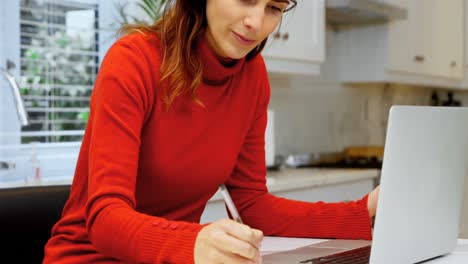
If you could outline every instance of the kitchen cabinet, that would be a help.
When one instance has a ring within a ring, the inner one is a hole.
[[[465,18],[464,16],[465,21],[464,28],[464,32],[465,42],[464,40],[465,46],[465,69],[468,69],[468,0],[465,0],[464,6],[464,10]],[[468,79],[468,74],[465,74],[465,79]]]
[[[464,73],[465,71],[464,77],[464,81],[461,85],[461,88],[466,89],[468,89],[468,0],[465,0],[465,5],[464,9],[465,17],[465,21],[464,34],[465,42],[464,40],[465,46],[465,50],[464,69]],[[468,222],[468,215],[466,218]],[[467,231],[467,238],[468,236],[468,229]]]
[[[320,73],[320,64],[324,61],[325,47],[325,40],[324,36],[325,28],[325,5],[324,0],[316,0],[312,1],[298,1],[297,7],[283,14],[282,22],[270,36],[262,55],[264,56],[267,66],[268,72],[300,74],[313,75]]]
[[[337,50],[340,55],[337,63],[339,80],[346,83],[385,82],[409,84],[435,87],[459,88],[465,76],[465,49],[464,44],[465,0],[451,0],[447,1],[429,0],[424,1],[414,0],[386,0],[407,9],[408,15],[406,20],[397,20],[384,24],[379,24],[361,27],[356,27],[338,32],[335,41],[339,42]]]
[[[463,80],[464,60],[464,14],[463,10],[464,6],[464,0],[452,0],[448,1],[426,0],[424,2],[416,0],[400,0],[399,4],[405,6],[408,11],[408,19],[394,22],[389,29],[389,53],[388,69],[390,70],[449,78]]]

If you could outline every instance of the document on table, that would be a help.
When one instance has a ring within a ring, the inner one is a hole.
[[[423,263],[427,264],[449,264],[447,263],[454,264],[464,264],[468,263],[468,239],[459,239],[455,250],[449,254],[442,257],[431,260]]]
[[[281,251],[292,250],[297,248],[322,242],[329,240],[325,239],[319,239],[303,238],[299,238],[279,237],[265,236],[262,242],[260,250],[261,251],[261,255],[265,255]]]
[[[468,239],[459,239],[457,245],[456,249],[450,254],[463,254],[468,255]]]

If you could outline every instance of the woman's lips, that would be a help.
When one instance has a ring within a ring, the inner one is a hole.
[[[254,40],[253,40],[246,38],[241,35],[236,33],[237,32],[233,32],[233,33],[235,37],[241,44],[246,45],[250,45],[254,43],[256,41]]]

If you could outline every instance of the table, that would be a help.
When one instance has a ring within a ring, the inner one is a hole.
[[[290,250],[305,246],[322,242],[327,241],[327,239],[320,239],[298,238],[276,237],[265,236],[263,242],[262,241],[261,252],[262,256],[273,253],[283,251]],[[454,251],[447,255],[439,258],[424,262],[424,263],[437,264],[464,264],[468,263],[468,239],[459,239],[458,242],[457,247]]]

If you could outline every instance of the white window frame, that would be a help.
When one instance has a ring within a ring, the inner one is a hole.
[[[9,184],[12,182],[23,182],[28,170],[28,162],[31,156],[31,144],[21,144],[21,127],[17,115],[11,90],[8,86],[6,79],[1,76],[0,79],[0,161],[10,162],[15,164],[15,168],[7,173],[0,172],[0,187],[4,184]],[[41,166],[43,183],[68,180],[72,178],[81,144],[81,142],[65,142],[61,143],[45,143],[37,144],[37,156]],[[10,71],[18,81],[20,73],[20,0],[2,0],[0,4],[0,67],[6,68],[7,59],[11,61],[16,65],[15,69]],[[101,62],[108,49],[113,43],[115,39],[115,29],[110,28],[118,17],[115,7],[116,1],[126,1],[124,0],[73,0],[73,2],[79,2],[87,4],[98,4],[100,32],[99,43],[99,61]]]

